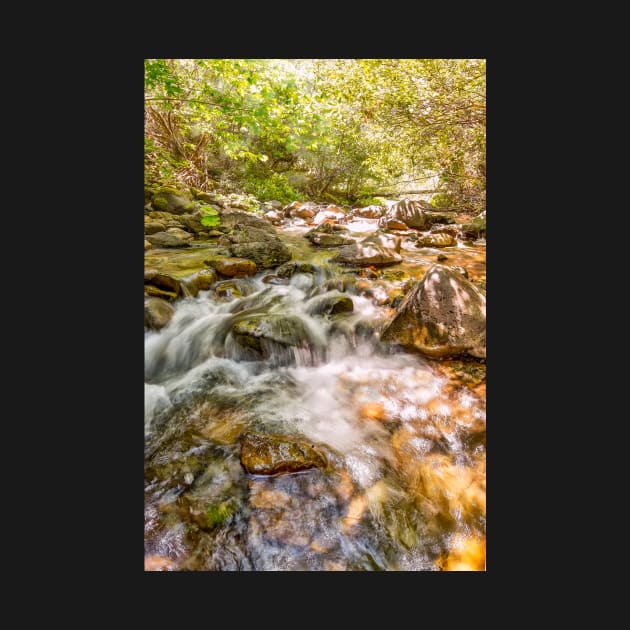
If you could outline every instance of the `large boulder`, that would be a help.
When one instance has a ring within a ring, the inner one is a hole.
[[[457,244],[456,239],[451,234],[445,233],[431,233],[418,239],[415,246],[418,247],[428,247],[439,248],[452,246]]]
[[[370,243],[362,244],[354,243],[351,245],[345,246],[341,248],[336,256],[331,259],[332,262],[349,265],[364,266],[384,266],[396,264],[402,262],[402,256],[392,249]]]
[[[273,268],[291,259],[291,254],[287,247],[280,241],[273,228],[266,221],[259,219],[265,229],[246,224],[236,223],[233,228],[226,236],[232,256],[242,258],[246,258],[254,261],[259,269]]]
[[[168,324],[174,313],[174,309],[169,303],[162,299],[157,297],[150,297],[145,299],[144,306],[144,325],[150,329],[159,330]]]
[[[177,248],[190,247],[190,243],[188,239],[183,239],[173,234],[164,231],[149,235],[146,235],[145,240],[150,242],[154,247],[161,248]]]
[[[160,211],[177,214],[181,214],[191,209],[192,200],[190,194],[186,191],[181,191],[171,187],[161,187],[153,197],[152,202],[153,207]]]
[[[231,277],[243,277],[253,275],[257,272],[257,267],[255,262],[249,259],[236,257],[227,258],[223,257],[213,257],[203,261],[208,265],[224,276]]]
[[[415,349],[430,357],[439,357],[466,354],[479,358],[486,358],[486,297],[482,292],[459,273],[444,265],[434,264],[406,296],[392,320],[385,328],[381,336],[381,341],[397,343],[408,349]]]
[[[391,205],[387,211],[381,218],[378,223],[379,227],[387,229],[406,229],[410,228],[422,230],[427,229],[430,225],[431,221],[426,211],[429,204],[422,202],[405,199],[401,201]]]
[[[281,473],[292,473],[316,467],[326,468],[326,461],[324,456],[317,452],[311,444],[284,435],[269,435],[251,432],[247,432],[242,436],[240,460],[243,467],[249,474],[269,475]]]

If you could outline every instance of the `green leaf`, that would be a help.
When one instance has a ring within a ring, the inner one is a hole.
[[[201,217],[201,224],[207,227],[214,227],[220,223],[220,217],[218,216],[205,215]]]

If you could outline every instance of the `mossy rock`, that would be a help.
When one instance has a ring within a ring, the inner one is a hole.
[[[297,273],[303,273],[318,274],[320,269],[311,263],[301,262],[287,262],[277,268],[276,275],[282,278],[289,278]]]
[[[159,297],[171,301],[177,299],[177,294],[173,292],[160,289],[152,285],[148,284],[144,286],[144,292],[146,296]]]
[[[310,301],[307,308],[307,312],[312,315],[331,315],[353,311],[354,307],[352,299],[346,295],[331,295],[327,296],[322,296],[314,298]]]
[[[181,191],[171,187],[161,187],[152,198],[152,205],[158,210],[177,214],[181,214],[187,211],[186,207],[190,205],[192,201],[190,195],[187,191]]]
[[[173,317],[174,311],[173,307],[166,301],[158,297],[150,297],[145,299],[144,308],[144,326],[150,329],[158,330],[167,325]]]

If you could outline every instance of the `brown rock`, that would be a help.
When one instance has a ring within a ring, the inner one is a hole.
[[[218,257],[205,260],[204,263],[214,268],[216,271],[225,276],[232,277],[241,277],[253,275],[257,272],[257,267],[255,262],[251,260],[243,258],[220,258]]]
[[[452,246],[457,244],[456,239],[452,235],[445,233],[435,233],[419,238],[416,243],[416,247],[431,247],[438,248]]]
[[[286,436],[278,435],[270,435],[248,432],[242,437],[240,462],[248,473],[269,475],[273,474],[295,472],[316,467],[326,467],[326,461],[310,444]]]
[[[155,330],[159,330],[169,323],[174,313],[174,308],[166,301],[157,297],[151,297],[144,300],[144,325],[148,328]]]

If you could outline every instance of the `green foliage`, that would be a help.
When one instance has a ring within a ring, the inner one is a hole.
[[[348,201],[385,194],[396,198],[432,179],[429,189],[439,188],[449,205],[478,212],[485,207],[485,60],[473,59],[196,59],[146,59],[145,64],[145,178],[149,181],[167,181],[205,189],[213,176],[264,199],[333,198]]]
[[[358,207],[364,207],[372,205],[385,206],[386,204],[385,198],[381,197],[362,197],[356,201],[354,205]]]
[[[251,179],[244,182],[244,190],[254,195],[262,201],[269,200],[277,200],[283,202],[288,203],[294,200],[302,200],[302,195],[288,183],[286,175],[279,173],[272,173],[263,179]]]
[[[200,204],[199,207],[202,215],[200,221],[203,226],[210,227],[215,227],[220,224],[220,217],[218,211],[211,207],[205,204]]]

